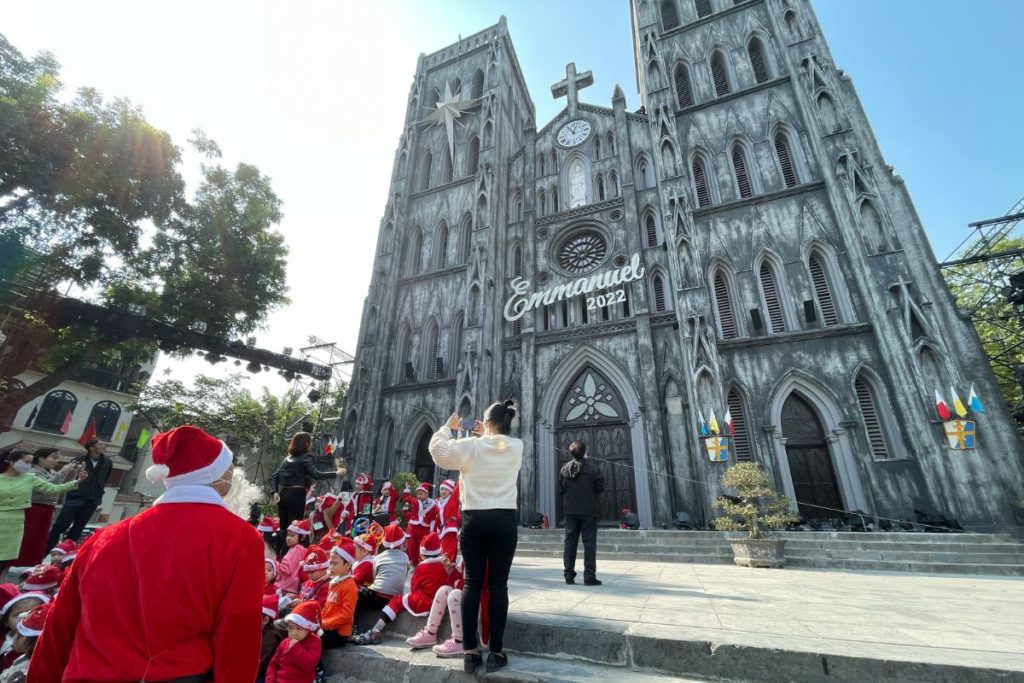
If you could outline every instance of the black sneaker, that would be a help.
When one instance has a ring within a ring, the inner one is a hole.
[[[575,585],[575,581],[574,577],[565,577],[565,583],[569,585]]]
[[[482,656],[478,653],[468,653],[464,655],[464,672],[471,674],[475,673],[477,669],[483,662]]]
[[[489,673],[497,672],[499,669],[508,665],[508,659],[506,655],[502,653],[489,653],[486,664],[486,671]]]
[[[591,579],[585,579],[584,584],[590,586],[598,586],[603,584],[603,582],[595,578]]]

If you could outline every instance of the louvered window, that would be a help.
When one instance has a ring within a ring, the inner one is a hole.
[[[467,218],[462,225],[462,264],[468,264],[471,256],[472,240],[472,230],[470,221]]]
[[[752,455],[747,421],[742,399],[739,393],[734,389],[728,393],[727,402],[735,433],[733,437],[734,454],[736,461],[752,461]]]
[[[546,209],[546,196],[544,191],[538,192],[538,197],[537,201],[538,205],[538,216],[545,216],[547,212]]]
[[[675,4],[675,0],[664,0],[661,5],[661,13],[663,26],[665,30],[668,30],[677,27],[679,24],[678,12]]]
[[[522,250],[520,246],[516,245],[513,251],[513,276],[518,277],[522,275],[523,263]]]
[[[648,214],[645,219],[646,242],[648,247],[653,247],[657,246],[658,242],[656,222],[652,214]]]
[[[711,69],[716,95],[720,97],[730,92],[730,87],[725,59],[725,57],[720,51],[716,51],[712,56],[711,61]]]
[[[438,364],[439,346],[439,333],[437,327],[432,327],[429,338],[428,353],[428,365],[430,372],[429,376],[433,379],[440,375]]]
[[[553,213],[557,213],[559,210],[559,200],[558,193],[556,189],[552,189],[551,194],[551,208]]]
[[[703,160],[699,157],[695,157],[692,163],[692,173],[698,207],[704,207],[711,205],[711,198],[705,170]]]
[[[738,337],[728,285],[723,272],[719,270],[715,273],[714,284],[716,309],[720,325],[724,339],[733,339]]]
[[[873,458],[882,459],[889,457],[889,450],[887,446],[883,428],[881,422],[881,418],[875,398],[869,384],[861,375],[855,380],[855,388]]]
[[[615,143],[615,139],[613,133],[609,132],[607,136],[606,143],[606,151],[609,156],[614,156],[616,153]]]
[[[447,183],[453,181],[453,170],[450,156],[447,151],[443,152],[442,164],[442,182]]]
[[[423,157],[421,170],[420,187],[421,190],[425,190],[430,188],[430,178],[432,166],[432,153],[426,152]]]
[[[769,79],[769,75],[765,58],[764,45],[760,39],[754,37],[748,45],[748,54],[756,83],[763,83]]]
[[[740,198],[749,198],[752,194],[750,180],[748,174],[745,157],[743,151],[738,144],[733,148],[732,155],[732,160],[735,177]]]
[[[611,197],[617,197],[619,194],[618,179],[616,174],[613,171],[609,176],[610,194]]]
[[[538,159],[538,176],[545,176],[545,159],[543,153]]]
[[[654,301],[656,312],[662,312],[666,310],[666,305],[664,287],[661,276],[656,274],[653,279]]]
[[[442,224],[439,229],[438,242],[437,240],[438,252],[438,268],[442,269],[447,267],[448,261],[448,250],[449,232],[447,226]]]
[[[414,275],[422,272],[424,268],[423,261],[423,241],[422,234],[417,233],[413,243],[412,264],[412,272]]]
[[[599,176],[597,180],[597,184],[598,196],[599,201],[604,201],[606,197],[604,180]]]
[[[696,11],[698,18],[702,18],[711,14],[712,12],[711,0],[695,0]]]
[[[601,159],[601,154],[602,150],[601,141],[600,137],[595,137],[594,142],[594,149],[595,159]]]
[[[480,144],[479,139],[475,136],[470,138],[467,151],[467,175],[473,175],[478,172],[479,164],[479,152]]]
[[[769,263],[765,261],[761,265],[759,272],[759,279],[767,310],[771,333],[777,333],[785,331],[785,324],[775,274]]]
[[[822,321],[825,326],[833,326],[839,323],[838,317],[831,290],[822,261],[818,254],[811,254],[809,261],[809,268],[816,298],[822,317]]]
[[[784,133],[780,132],[775,135],[774,142],[775,150],[786,187],[793,187],[798,184],[798,180],[792,159],[788,139]]]
[[[674,81],[678,107],[681,108],[692,106],[694,102],[692,92],[689,70],[685,65],[680,63],[676,65],[674,72]]]

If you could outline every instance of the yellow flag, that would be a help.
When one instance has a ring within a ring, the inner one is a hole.
[[[954,388],[951,386],[950,388],[954,412],[961,418],[967,416],[967,410]]]
[[[720,428],[713,410],[712,410],[709,421],[709,425],[711,430],[714,435],[718,435],[720,432]]]

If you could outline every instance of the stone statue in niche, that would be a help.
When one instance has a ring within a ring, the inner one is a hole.
[[[569,208],[575,208],[586,204],[586,181],[583,163],[577,158],[571,165],[569,171]]]

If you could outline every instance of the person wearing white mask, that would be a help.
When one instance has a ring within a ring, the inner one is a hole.
[[[53,484],[33,475],[28,474],[32,466],[32,453],[19,449],[11,449],[0,455],[0,583],[4,582],[11,561],[18,557],[24,531],[25,510],[30,507],[33,493],[59,494],[75,489],[85,477],[84,471],[76,480],[62,484]]]

